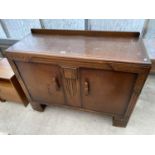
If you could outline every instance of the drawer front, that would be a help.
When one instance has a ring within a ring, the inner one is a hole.
[[[5,82],[7,81],[3,82],[0,80],[0,98],[1,98],[8,101],[18,102],[22,102],[22,101],[14,87],[13,87],[9,81]]]
[[[64,104],[64,97],[62,81],[60,71],[58,66],[54,65],[45,64],[35,63],[17,62],[16,63],[17,67],[24,82],[33,101],[37,101],[42,103],[45,104]]]
[[[81,86],[82,104],[83,108],[108,113],[123,114],[125,111],[129,102],[134,85],[137,76],[136,74],[128,73],[117,72],[100,70],[96,69],[82,69],[80,70],[81,82]]]

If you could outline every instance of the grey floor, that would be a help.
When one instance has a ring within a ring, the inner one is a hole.
[[[6,103],[8,102],[2,103],[0,101],[0,134],[31,134],[29,135],[36,134],[88,134],[146,134],[155,134],[155,75],[150,75],[147,81],[139,99],[127,127],[123,128],[113,127],[112,124],[111,118],[100,114],[79,111],[61,107],[50,106],[45,108],[47,109],[42,113],[37,112],[33,110],[30,105],[26,108],[22,105],[15,103]]]

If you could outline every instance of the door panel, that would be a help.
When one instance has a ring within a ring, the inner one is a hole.
[[[60,71],[58,66],[54,65],[35,63],[17,62],[16,63],[17,67],[27,88],[30,94],[32,99],[35,101],[39,101],[45,104],[49,103],[48,104],[52,103],[55,104],[64,104],[64,98],[62,81]]]
[[[81,83],[81,88],[82,104],[83,108],[109,113],[123,114],[131,96],[131,94],[137,75],[135,74],[130,73],[126,73],[110,71],[106,71],[98,69],[80,69]]]

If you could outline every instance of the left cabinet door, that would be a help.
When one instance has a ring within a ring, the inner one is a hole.
[[[16,64],[19,72],[28,91],[33,101],[39,102],[43,104],[65,104],[63,89],[63,86],[61,77],[61,73],[59,67],[55,65],[45,64],[37,63],[23,62],[17,61]]]

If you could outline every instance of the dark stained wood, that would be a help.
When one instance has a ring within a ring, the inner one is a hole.
[[[113,125],[118,126],[125,127],[130,117],[148,74],[151,67],[151,63],[145,49],[142,39],[138,38],[138,33],[122,32],[79,31],[57,30],[35,30],[33,29],[31,34],[26,37],[18,43],[9,48],[6,52],[6,54],[13,69],[34,110],[43,111],[43,105],[48,105],[52,104],[68,106],[80,109],[100,112],[109,115],[113,117]]]
[[[140,36],[140,32],[127,32],[117,31],[113,32],[107,31],[96,31],[80,30],[62,30],[52,29],[52,32],[51,29],[31,29],[31,32],[34,34],[39,34],[54,35],[67,35],[72,36],[70,35],[77,36],[90,36],[105,37],[119,37],[128,38],[132,37],[131,38],[135,37],[136,38]]]
[[[12,71],[11,67],[6,58],[5,58],[1,60],[0,61],[0,100],[3,101],[10,101],[23,103],[26,106],[28,103],[28,101],[20,85],[15,76],[13,71]]]

